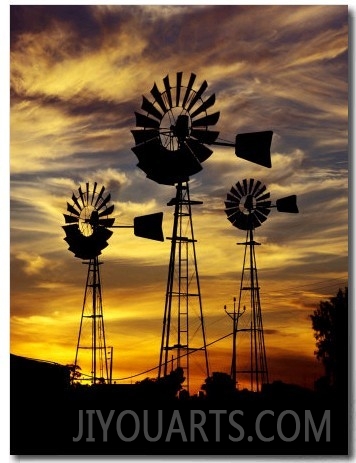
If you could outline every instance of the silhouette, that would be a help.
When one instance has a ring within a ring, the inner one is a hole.
[[[255,246],[261,244],[254,241],[254,230],[265,222],[272,208],[276,207],[279,212],[299,213],[296,201],[296,194],[276,200],[276,205],[272,205],[270,198],[270,193],[266,191],[266,187],[259,180],[251,179],[238,182],[233,186],[228,194],[225,202],[227,218],[236,228],[246,231],[246,238],[244,243],[237,243],[245,246],[243,265],[237,309],[234,302],[234,311],[230,313],[226,311],[233,321],[233,342],[231,372],[232,383],[237,384],[237,375],[247,378],[250,382],[250,390],[260,392],[263,386],[269,382],[264,336],[257,267],[255,252]],[[250,351],[250,364],[244,367],[238,358],[236,345],[237,339],[237,333],[247,332],[249,336],[248,346]],[[239,360],[239,368],[236,367]]]
[[[99,262],[99,255],[108,245],[108,241],[113,233],[109,228],[134,228],[134,235],[154,240],[163,241],[162,223],[163,213],[158,213],[134,218],[134,226],[114,226],[115,218],[111,217],[115,206],[111,202],[111,193],[105,194],[105,187],[97,188],[97,182],[94,182],[93,187],[87,182],[84,191],[80,185],[77,194],[72,194],[72,204],[67,202],[67,211],[71,215],[63,214],[65,219],[64,231],[66,235],[64,239],[69,245],[69,249],[78,258],[88,265],[88,269],[74,364],[71,369],[73,381],[83,380],[84,376],[78,374],[78,359],[80,348],[90,353],[91,364],[90,375],[85,376],[92,384],[105,382],[110,383],[112,371],[112,347],[107,346],[106,341],[102,297],[101,274],[100,269],[102,262]],[[108,356],[110,348],[110,357]]]
[[[343,292],[340,288],[335,296],[326,301],[321,301],[318,308],[310,316],[311,321],[317,348],[315,352],[316,358],[323,363],[325,371],[325,376],[319,379],[315,386],[323,390],[330,388],[338,393],[344,394],[347,392],[348,376],[348,350],[349,345],[348,328],[348,289],[347,286]]]
[[[235,393],[235,384],[232,377],[226,373],[220,372],[213,372],[211,376],[205,379],[204,383],[201,387],[203,391],[205,391],[208,399],[212,399],[214,400],[223,398],[226,399],[230,399],[234,397]]]
[[[212,150],[206,146],[217,138],[218,132],[209,130],[208,126],[216,124],[219,118],[219,111],[208,115],[207,111],[215,104],[215,95],[211,95],[207,100],[203,101],[203,95],[208,86],[205,80],[196,92],[193,88],[196,76],[192,73],[187,84],[183,84],[183,73],[178,71],[175,86],[171,86],[168,74],[163,80],[164,88],[162,93],[155,83],[151,91],[153,102],[144,97],[141,108],[147,115],[135,112],[137,129],[132,131],[136,144],[132,149],[139,161],[138,167],[144,171],[148,178],[160,184],[176,186],[176,196],[167,204],[174,207],[174,217],[171,244],[159,361],[158,378],[166,377],[171,364],[183,369],[186,380],[184,386],[189,395],[190,384],[189,352],[195,349],[203,352],[205,373],[209,376],[209,369],[204,320],[196,253],[192,216],[192,206],[203,202],[190,200],[189,177],[202,170],[202,163],[212,154]],[[198,315],[193,317],[199,324],[196,331],[200,337],[196,346],[191,345],[190,331],[193,315],[192,305],[195,305]]]
[[[110,205],[111,193],[104,196],[105,186],[98,190],[95,181],[92,191],[88,182],[84,191],[79,185],[77,196],[73,193],[72,198],[73,204],[67,203],[67,210],[70,214],[63,214],[66,224],[63,228],[66,234],[65,240],[69,245],[69,249],[78,258],[83,260],[88,266],[87,276],[75,357],[72,380],[78,380],[77,372],[78,358],[80,349],[85,349],[87,353],[90,352],[91,364],[92,383],[101,382],[101,377],[109,381],[109,371],[102,298],[101,278],[99,256],[104,248],[108,246],[108,240],[114,233],[108,228],[113,226],[116,218],[110,217],[114,210],[114,204]],[[90,341],[84,341],[88,337]]]
[[[168,375],[162,376],[158,378],[153,379],[147,378],[144,380],[136,383],[137,385],[137,391],[140,398],[144,397],[150,400],[163,400],[172,400],[178,397],[179,392],[182,390],[182,383],[184,383],[185,379],[182,368],[178,367],[177,369],[171,371]]]

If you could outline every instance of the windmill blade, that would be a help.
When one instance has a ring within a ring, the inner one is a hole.
[[[178,150],[174,152],[171,152],[171,160],[170,171],[172,175],[176,172],[181,176],[186,177],[194,174],[202,170],[202,167],[198,158],[193,150],[185,142],[184,145]],[[203,155],[201,151],[197,155]]]
[[[271,131],[262,131],[264,132],[259,132],[239,134],[236,136],[235,149],[235,153],[237,157],[244,159],[262,166],[270,168],[271,166],[271,159],[270,150],[273,132]]]
[[[94,258],[96,256],[100,255],[102,250],[108,246],[107,240],[109,239],[112,234],[112,232],[104,228],[97,228],[95,234],[88,237],[82,235],[78,231],[79,235],[73,241],[71,237],[65,239],[70,245],[69,250],[75,254],[75,257],[87,260]]]
[[[203,117],[197,120],[193,121],[192,120],[191,126],[194,127],[200,127],[204,126],[215,125],[218,121],[220,114],[220,112],[215,112],[215,113]]]
[[[82,191],[81,186],[79,186],[78,190],[83,206],[84,208],[85,206],[85,202],[84,195]]]
[[[163,80],[166,92],[167,100],[168,100],[169,108],[172,108],[173,105],[172,102],[171,87],[169,81],[169,76],[167,75]]]
[[[95,203],[94,206],[96,208],[100,200],[102,199],[104,191],[105,191],[105,187],[103,185],[98,195]]]
[[[104,216],[109,215],[113,212],[114,208],[114,205],[112,205],[110,206],[100,213],[99,212],[98,217],[100,217]]]
[[[180,99],[180,95],[182,80],[182,72],[177,72],[176,89],[176,106],[179,106]]]
[[[193,73],[192,72],[186,89],[186,93],[185,93],[182,105],[183,108],[185,108],[185,105],[188,99],[193,85],[196,78],[196,75]]]
[[[80,215],[80,213],[71,205],[67,202],[67,211],[79,217]]]
[[[134,136],[135,142],[137,145],[143,143],[150,141],[151,139],[159,137],[159,131],[154,129],[150,129],[146,130],[131,130],[132,135]]]
[[[236,205],[236,201],[232,202],[233,201],[225,201],[224,203],[226,208],[225,211],[227,215],[231,215],[230,214],[238,209],[238,206]]]
[[[161,147],[158,137],[148,141],[144,144],[141,144],[134,147],[132,149],[139,161],[139,166],[147,175],[147,173],[156,169],[160,170],[162,167],[162,163],[164,163],[164,159],[161,159],[160,151]]]
[[[239,205],[239,199],[241,199],[241,197],[237,199],[236,197],[231,195],[231,191],[230,193],[227,193],[227,200],[228,200],[235,203],[235,206],[238,207]]]
[[[257,198],[256,199],[256,200],[261,201],[270,197],[270,193],[268,192],[263,195]]]
[[[86,182],[86,204],[89,204],[89,182]]]
[[[212,94],[206,101],[201,104],[201,106],[196,109],[192,114],[191,112],[191,117],[192,119],[202,112],[207,110],[209,108],[214,105],[215,101],[215,94]]]
[[[250,194],[252,194],[253,189],[255,180],[252,177],[250,180],[248,192]]]
[[[260,226],[261,226],[261,222],[258,217],[255,213],[257,211],[254,211],[254,212],[248,215],[248,225],[250,229],[256,228]]]
[[[257,200],[256,203],[256,207],[258,208],[262,207],[266,208],[270,208],[271,206],[271,201],[265,201],[259,202],[259,200]]]
[[[109,193],[106,197],[100,204],[101,205],[98,205],[96,209],[99,211],[101,209],[109,202],[111,198],[111,194]]]
[[[261,185],[261,181],[257,180],[259,181],[256,181],[256,183],[251,194],[256,197],[256,193],[258,189]]]
[[[136,126],[140,127],[149,128],[159,129],[160,125],[160,122],[156,120],[152,119],[145,115],[135,112],[136,120]]]
[[[158,241],[164,241],[164,238],[162,228],[163,213],[162,212],[136,217],[134,219],[134,232],[135,236]]]
[[[233,185],[230,190],[230,193],[233,195],[238,199],[238,203],[242,196]],[[236,199],[235,200],[236,202]]]
[[[160,107],[162,109],[163,113],[165,113],[169,110],[168,109],[165,104],[160,92],[155,82],[154,85],[152,89],[151,88],[151,93],[157,103]]]
[[[185,143],[187,144],[189,148],[193,153],[200,163],[203,162],[210,157],[213,152],[213,151],[204,145],[193,139],[187,139]]]
[[[143,143],[138,145],[132,148],[132,150],[136,155],[140,162],[141,163],[148,166],[153,163],[154,164],[157,159],[160,148],[160,143],[158,138],[153,138]]]
[[[266,217],[263,213],[256,209],[254,212],[254,213],[261,223],[263,223],[266,219],[267,221],[267,215]]]
[[[159,170],[159,163],[157,162],[158,167],[154,168],[155,163],[150,163],[145,160],[141,160],[137,165],[137,167],[141,169],[146,175],[149,178],[153,179],[154,175],[161,178],[168,174],[165,174]]]
[[[259,206],[255,209],[256,213],[257,211],[261,213],[267,217],[271,211],[270,210],[270,209],[263,207],[259,207]]]
[[[112,236],[113,232],[114,231],[108,230],[109,229],[102,227],[98,227],[100,228],[97,228],[94,234],[89,237],[90,238],[98,242],[101,240],[102,241],[106,241]]]
[[[209,144],[213,144],[213,143],[216,139],[218,137],[219,133],[218,131],[212,131],[206,130],[192,129],[190,135],[192,137],[196,138],[199,142]]]
[[[250,223],[249,216],[238,210],[238,211],[231,215],[228,219],[234,226],[240,229],[246,230],[250,228]]]
[[[145,96],[142,96],[143,100],[142,102],[141,109],[145,111],[149,114],[155,117],[160,120],[164,117],[163,116],[157,109],[153,104],[153,103],[148,100]]]
[[[225,212],[229,221],[234,224],[235,223],[237,219],[242,213],[238,208],[235,208],[233,211],[225,210]]]
[[[257,201],[259,200],[258,197],[267,189],[265,185],[261,185],[263,186],[254,194],[256,195],[254,195]]]
[[[238,183],[237,181],[236,186],[236,187],[241,196],[240,197],[244,196],[245,194],[245,193],[239,181]]]
[[[63,214],[65,219],[65,223],[67,224],[74,223],[78,223],[79,219],[79,217],[70,216],[66,214]]]
[[[238,207],[240,203],[240,199],[242,198],[236,198],[235,196],[231,194],[231,190],[226,196],[227,201],[229,201],[235,204],[236,207]]]
[[[65,240],[78,236],[78,232],[80,235],[78,224],[71,224],[73,225],[68,225],[62,226],[66,234],[66,236]]]
[[[94,185],[92,195],[91,203],[92,205],[95,196],[97,184],[97,182],[94,182]]]
[[[299,213],[299,212],[296,201],[297,199],[296,195],[290,195],[290,196],[279,199],[276,202],[277,210],[280,212],[295,213]]]
[[[191,109],[195,104],[201,97],[205,90],[207,89],[208,85],[205,79],[204,81],[199,89],[191,100],[187,109],[187,111],[190,111]],[[193,117],[192,115],[191,117]]]
[[[82,210],[82,206],[79,203],[77,199],[74,194],[73,192],[72,199],[73,201],[80,211]]]
[[[243,187],[244,195],[246,195],[250,192],[248,190],[247,179],[243,179]]]

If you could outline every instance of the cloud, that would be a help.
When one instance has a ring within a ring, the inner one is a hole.
[[[49,260],[46,259],[38,255],[25,252],[22,252],[17,255],[17,259],[18,259],[24,263],[24,271],[29,275],[39,274],[42,271],[49,265]]]

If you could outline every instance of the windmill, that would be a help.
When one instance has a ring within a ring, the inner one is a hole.
[[[193,73],[184,81],[182,72],[178,72],[172,82],[168,75],[163,79],[163,87],[162,92],[155,82],[150,92],[152,99],[150,100],[143,96],[141,110],[145,113],[135,112],[137,129],[131,131],[136,144],[132,149],[139,161],[137,165],[150,179],[160,184],[176,186],[176,195],[166,204],[174,207],[174,215],[171,244],[161,342],[158,377],[167,374],[169,365],[183,368],[186,379],[185,386],[189,393],[189,354],[198,350],[204,352],[205,376],[209,377],[209,368],[203,312],[196,254],[192,217],[192,207],[203,203],[191,199],[189,189],[189,178],[202,170],[202,165],[211,155],[213,151],[207,146],[213,144],[235,147],[235,152],[238,157],[270,167],[270,146],[273,132],[257,132],[250,134],[237,134],[235,143],[217,142],[219,132],[209,128],[219,121],[219,112],[208,113],[215,103],[215,93],[205,99],[204,94],[208,86],[207,81],[203,82],[197,90],[193,88],[197,76]],[[200,332],[200,345],[192,347],[191,336]],[[192,324],[193,313],[192,306],[196,300],[197,306],[195,318],[198,322],[198,326]]]
[[[111,193],[106,194],[104,185],[99,189],[95,181],[92,190],[88,181],[84,190],[79,186],[77,194],[72,194],[72,203],[67,202],[67,210],[68,214],[64,214],[65,224],[63,228],[66,235],[64,239],[69,245],[69,250],[88,267],[79,331],[75,357],[73,379],[78,365],[79,352],[83,350],[90,353],[91,372],[87,376],[93,384],[100,382],[111,382],[113,355],[113,348],[108,349],[106,342],[103,310],[102,303],[102,291],[99,255],[108,245],[108,241],[112,234],[111,228],[134,228],[134,235],[163,242],[162,223],[163,213],[151,214],[134,218],[134,225],[114,226],[115,219],[112,215],[115,206],[111,202]]]
[[[278,212],[299,213],[296,201],[296,194],[276,200],[276,205],[273,205],[266,187],[260,180],[251,179],[236,183],[227,194],[225,203],[227,218],[236,228],[246,231],[246,238],[244,243],[236,243],[245,246],[239,296],[237,306],[235,298],[233,312],[226,312],[233,319],[233,343],[231,373],[232,380],[237,384],[237,374],[241,375],[245,374],[249,375],[250,387],[251,391],[261,391],[262,385],[268,383],[268,373],[260,297],[260,291],[255,252],[255,245],[261,245],[254,240],[254,230],[265,222],[272,208],[276,208]],[[238,359],[236,345],[237,333],[247,332],[249,336],[248,349],[250,353],[248,367],[237,370]]]

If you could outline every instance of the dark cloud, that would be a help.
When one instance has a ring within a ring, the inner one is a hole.
[[[16,47],[16,39],[21,35],[27,33],[31,33],[35,34],[54,27],[58,22],[67,25],[72,29],[75,30],[78,37],[77,50],[79,52],[80,47],[84,47],[89,43],[93,42],[100,31],[99,25],[93,14],[92,7],[83,5],[54,5],[50,6],[46,5],[33,5],[29,6],[23,5],[11,5],[10,10],[10,19],[11,43]],[[71,51],[76,53],[74,46]],[[86,40],[84,44],[82,40]]]

